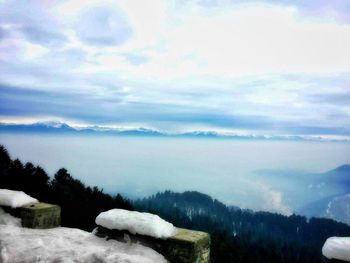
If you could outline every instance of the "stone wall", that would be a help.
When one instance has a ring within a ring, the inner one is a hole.
[[[126,231],[110,230],[100,226],[98,226],[95,232],[97,236],[110,239],[114,239],[122,242],[135,243],[140,243],[153,249],[160,253],[171,263],[210,263],[210,237],[208,233],[179,228],[177,234],[165,240],[139,235],[133,235]]]
[[[208,233],[186,229],[178,228],[177,234],[165,240],[153,238],[148,236],[136,235],[132,235],[127,231],[111,230],[98,226],[94,232],[97,236],[129,243],[140,243],[153,249],[160,253],[171,263],[210,263],[210,237]],[[36,203],[38,204],[27,205],[16,209],[12,209],[8,207],[3,207],[5,211],[17,217],[21,218],[23,227],[32,228],[52,228],[60,225],[61,214],[61,210],[59,206],[45,203]]]

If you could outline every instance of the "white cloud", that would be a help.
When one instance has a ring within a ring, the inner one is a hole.
[[[98,72],[117,71],[131,78],[139,78],[165,80],[176,80],[190,76],[199,77],[211,75],[222,78],[232,78],[243,75],[284,74],[288,73],[317,74],[346,72],[350,71],[350,50],[350,24],[322,23],[299,16],[296,8],[264,4],[236,5],[217,8],[209,12],[194,3],[182,6],[172,5],[164,1],[152,1],[152,4],[143,4],[138,1],[117,2],[113,1],[67,1],[51,6],[50,15],[55,24],[63,25],[62,31],[66,34],[84,35],[83,39],[92,38],[84,33],[91,31],[101,41],[106,40],[110,45],[126,40],[121,35],[126,34],[121,22],[129,24],[133,35],[121,46],[95,48],[80,42],[72,35],[66,45],[71,46],[71,41],[75,41],[75,47],[90,51],[92,61],[82,65]],[[126,21],[114,18],[116,32],[112,29],[108,21],[109,32],[91,28],[92,25],[100,25],[93,19],[104,20],[103,17],[96,17],[92,15],[97,10],[97,6],[101,6],[106,10],[120,10],[119,15],[125,17]],[[149,58],[143,65],[133,65],[121,58],[123,52],[140,53]],[[92,14],[87,17],[82,14]],[[78,32],[76,27],[79,23]]]
[[[161,78],[173,78],[191,75],[213,75],[226,77],[272,73],[306,73],[311,74],[349,71],[350,67],[348,62],[350,58],[349,45],[350,47],[350,25],[345,25],[316,23],[299,18],[296,14],[296,10],[289,8],[266,6],[244,6],[221,12],[209,16],[198,13],[187,15],[179,15],[181,23],[177,24],[166,36],[167,48],[165,52],[161,52],[153,57],[153,62],[141,69],[148,74],[157,75],[162,70]],[[189,56],[197,58],[189,61],[185,58]]]
[[[192,76],[212,75],[222,77],[232,77],[244,75],[291,73],[314,74],[349,71],[350,52],[348,48],[350,44],[350,24],[322,23],[300,16],[296,8],[264,4],[236,5],[217,8],[209,13],[194,3],[182,6],[172,5],[164,1],[154,1],[150,4],[141,5],[139,1],[127,1],[123,2],[105,1],[101,5],[112,8],[118,8],[123,11],[133,31],[133,37],[122,47],[98,50],[101,55],[117,60],[121,51],[136,52],[141,52],[150,58],[149,63],[145,63],[141,66],[133,66],[127,63],[121,64],[115,64],[104,61],[97,61],[96,69],[107,70],[120,70],[132,77],[156,78],[160,80],[169,79],[176,79]],[[93,9],[97,2],[93,0],[83,4],[77,0],[59,5],[57,16],[58,20],[61,15],[63,20],[71,21],[67,17],[78,18],[80,13],[89,8]]]
[[[259,183],[257,188],[259,189],[258,191],[261,195],[260,209],[262,210],[280,213],[286,215],[290,215],[292,214],[292,210],[284,203],[283,197],[283,193],[272,189],[266,185]]]

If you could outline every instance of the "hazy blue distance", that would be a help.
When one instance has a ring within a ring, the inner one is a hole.
[[[0,134],[0,143],[7,147],[13,159],[18,158],[24,161],[30,161],[45,168],[51,176],[61,167],[67,168],[72,175],[89,185],[96,185],[111,193],[121,192],[131,197],[143,197],[168,189],[176,191],[196,190],[209,194],[225,203],[251,209],[274,211],[289,214],[313,200],[300,200],[298,190],[306,187],[307,178],[302,178],[303,173],[307,174],[323,172],[333,169],[343,164],[350,163],[350,143],[291,141],[246,141],[211,139],[140,137],[79,136],[61,135],[28,135]],[[264,176],[264,170],[275,170],[282,171],[278,178]]]

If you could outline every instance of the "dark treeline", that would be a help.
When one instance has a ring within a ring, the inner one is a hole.
[[[112,196],[105,193],[97,187],[92,187],[86,186],[80,181],[72,177],[67,170],[63,168],[57,171],[52,180],[40,166],[36,166],[29,162],[24,164],[19,159],[12,160],[4,147],[0,145],[0,188],[23,191],[31,196],[36,198],[41,201],[60,205],[62,210],[62,226],[79,228],[90,231],[95,227],[95,218],[101,212],[114,208],[121,208],[131,210],[133,209],[131,203],[120,195]]]
[[[148,211],[158,214],[165,219],[173,223],[177,226],[205,231],[210,233],[212,238],[211,256],[212,262],[261,262],[272,263],[276,262],[299,263],[328,262],[321,254],[321,249],[326,239],[331,236],[350,236],[350,226],[329,219],[315,218],[308,220],[304,217],[296,215],[286,216],[274,213],[264,212],[255,212],[227,206],[207,195],[196,192],[175,193],[170,191],[166,191],[144,199],[136,201],[134,205],[137,210]]]

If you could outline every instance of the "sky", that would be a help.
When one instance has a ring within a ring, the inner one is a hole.
[[[255,134],[278,134],[336,136],[350,137],[350,0],[292,1],[288,0],[244,1],[183,1],[140,1],[136,0],[104,1],[77,0],[15,1],[0,0],[0,122],[11,123],[29,123],[41,121],[60,121],[77,126],[143,127],[165,131],[211,130],[216,131]]]

